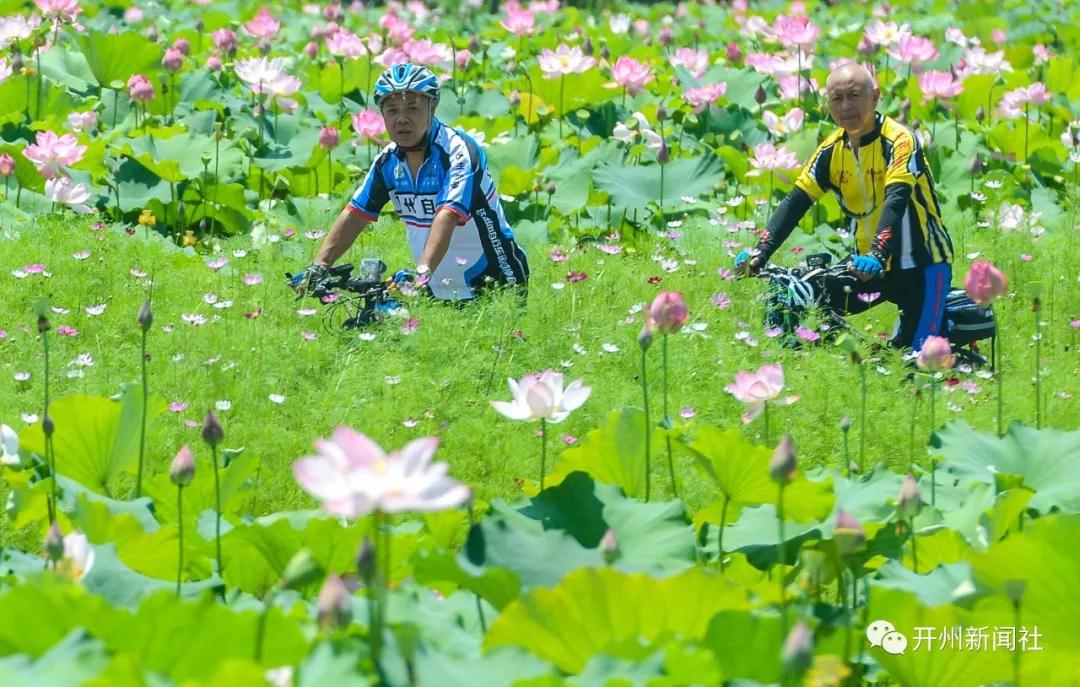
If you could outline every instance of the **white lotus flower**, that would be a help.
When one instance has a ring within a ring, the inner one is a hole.
[[[524,376],[519,382],[508,378],[508,384],[514,400],[510,402],[502,401],[491,401],[493,408],[502,415],[511,419],[529,421],[544,419],[549,422],[556,423],[560,422],[585,402],[591,393],[591,387],[584,386],[581,379],[576,380],[564,389],[564,379],[561,373],[548,369],[542,373]]]

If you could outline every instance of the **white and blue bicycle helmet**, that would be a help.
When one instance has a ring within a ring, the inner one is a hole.
[[[385,99],[393,94],[412,92],[420,93],[429,97],[433,102],[433,106],[437,106],[440,96],[440,86],[438,78],[428,67],[405,63],[392,66],[381,73],[374,86],[373,100],[376,107],[380,107]]]

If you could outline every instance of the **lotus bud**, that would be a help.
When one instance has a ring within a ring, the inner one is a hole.
[[[849,415],[846,414],[841,418],[839,426],[841,431],[846,434],[850,431],[851,425],[851,420]]]
[[[608,61],[610,60],[610,51],[606,43],[607,42],[602,42],[600,50],[600,55],[603,60]]]
[[[336,147],[340,140],[340,133],[337,128],[328,126],[321,129],[318,140],[319,146],[326,150],[330,150]]]
[[[170,464],[169,477],[173,484],[179,487],[186,487],[192,482],[195,472],[196,467],[193,454],[189,446],[185,444],[180,449]]]
[[[1023,579],[1010,579],[1003,583],[1004,592],[1006,596],[1014,606],[1019,606],[1026,591],[1027,582]]]
[[[790,483],[797,469],[797,462],[794,444],[790,434],[785,434],[774,451],[769,467],[770,478],[778,484],[783,485]]]
[[[63,559],[64,549],[63,535],[57,522],[53,521],[48,530],[44,543],[44,548],[47,559],[54,564]]]
[[[304,55],[313,60],[317,58],[319,51],[319,47],[317,43],[313,42],[309,42],[303,47],[302,51]]]
[[[904,479],[901,486],[898,503],[898,506],[903,517],[908,518],[912,517],[918,513],[923,504],[921,493],[917,482],[910,473]]]
[[[586,37],[582,45],[582,52],[586,55],[591,56],[594,52],[594,47],[590,37]]]
[[[484,48],[477,36],[474,34],[470,39],[468,45],[468,49],[471,53],[475,54],[480,52]]]
[[[39,334],[43,334],[51,329],[51,324],[48,318],[43,315],[39,315],[37,322],[37,329]]]
[[[726,51],[725,55],[728,62],[734,64],[739,62],[742,58],[742,52],[738,45],[733,42],[729,42],[726,47]]]
[[[673,30],[667,26],[665,26],[660,30],[658,38],[660,43],[666,47],[672,45],[674,40]]]
[[[55,426],[50,413],[46,410],[43,415],[42,424],[43,433],[47,438],[52,437],[55,431]]]
[[[976,176],[980,174],[983,170],[983,164],[980,156],[976,154],[972,158],[969,165],[969,170],[972,176]]]
[[[360,576],[364,581],[366,585],[370,586],[375,574],[376,566],[376,557],[374,548],[369,538],[365,537],[357,558],[357,569]]]
[[[688,320],[688,310],[681,292],[662,292],[655,297],[650,307],[648,318],[650,326],[657,332],[661,334],[671,334],[679,332]]]
[[[985,117],[985,109],[981,106],[975,111],[975,117],[977,121],[981,123]]]
[[[555,181],[551,180],[547,182],[544,191],[549,195],[553,195],[556,191],[556,186]]]
[[[665,141],[662,140],[658,149],[657,154],[657,159],[659,163],[663,165],[668,163],[670,160],[670,152],[667,145]]]
[[[860,54],[867,55],[873,55],[877,50],[877,46],[864,35],[859,41],[857,46],[857,50]]]
[[[617,538],[613,529],[608,528],[602,537],[599,543],[599,548],[607,564],[612,564],[618,559],[620,554]]]
[[[224,435],[222,426],[214,415],[212,411],[208,411],[205,417],[202,429],[202,436],[205,442],[211,446],[216,446],[222,442]]]
[[[637,342],[642,351],[647,351],[651,346],[653,342],[653,331],[652,324],[647,318],[644,322],[637,338]]]
[[[1037,313],[1041,311],[1041,299],[1038,295],[1034,295],[1032,302],[1032,311]]]
[[[159,39],[159,32],[155,24],[151,24],[146,31],[146,40],[151,43],[157,43]]]
[[[190,55],[191,48],[188,39],[182,37],[175,40],[171,47],[186,56]]]
[[[834,540],[842,555],[847,556],[862,549],[865,545],[866,535],[864,528],[855,517],[846,511],[841,509],[837,514],[836,525],[834,531]]]
[[[789,633],[783,645],[781,658],[785,674],[801,674],[811,665],[813,658],[813,636],[804,620],[800,620]]]
[[[327,578],[319,594],[316,607],[316,614],[319,625],[325,630],[341,629],[347,626],[351,620],[352,615],[351,610],[350,596],[339,576],[332,573]]]
[[[280,581],[281,587],[285,589],[296,590],[304,587],[318,579],[322,572],[311,551],[306,548],[302,548],[294,554],[285,567]]]
[[[760,84],[758,88],[755,92],[754,97],[755,102],[762,106],[767,99],[767,95],[763,87]]]
[[[662,121],[666,119],[668,115],[666,108],[661,104],[657,106],[656,116],[658,121]]]

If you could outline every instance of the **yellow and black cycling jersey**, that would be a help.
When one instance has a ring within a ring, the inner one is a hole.
[[[951,261],[953,253],[951,239],[943,222],[932,176],[921,144],[912,131],[892,118],[877,114],[874,128],[855,145],[842,128],[832,132],[815,150],[798,177],[796,186],[770,220],[766,235],[759,246],[766,260],[787,237],[809,207],[827,192],[835,193],[854,233],[858,253],[875,255],[890,269],[906,269]]]

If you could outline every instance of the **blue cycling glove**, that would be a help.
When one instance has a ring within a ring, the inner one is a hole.
[[[859,255],[854,258],[851,264],[854,271],[867,274],[872,277],[880,275],[883,270],[883,262],[873,255]]]
[[[736,256],[734,262],[734,267],[739,268],[751,257],[748,251],[742,250]]]

